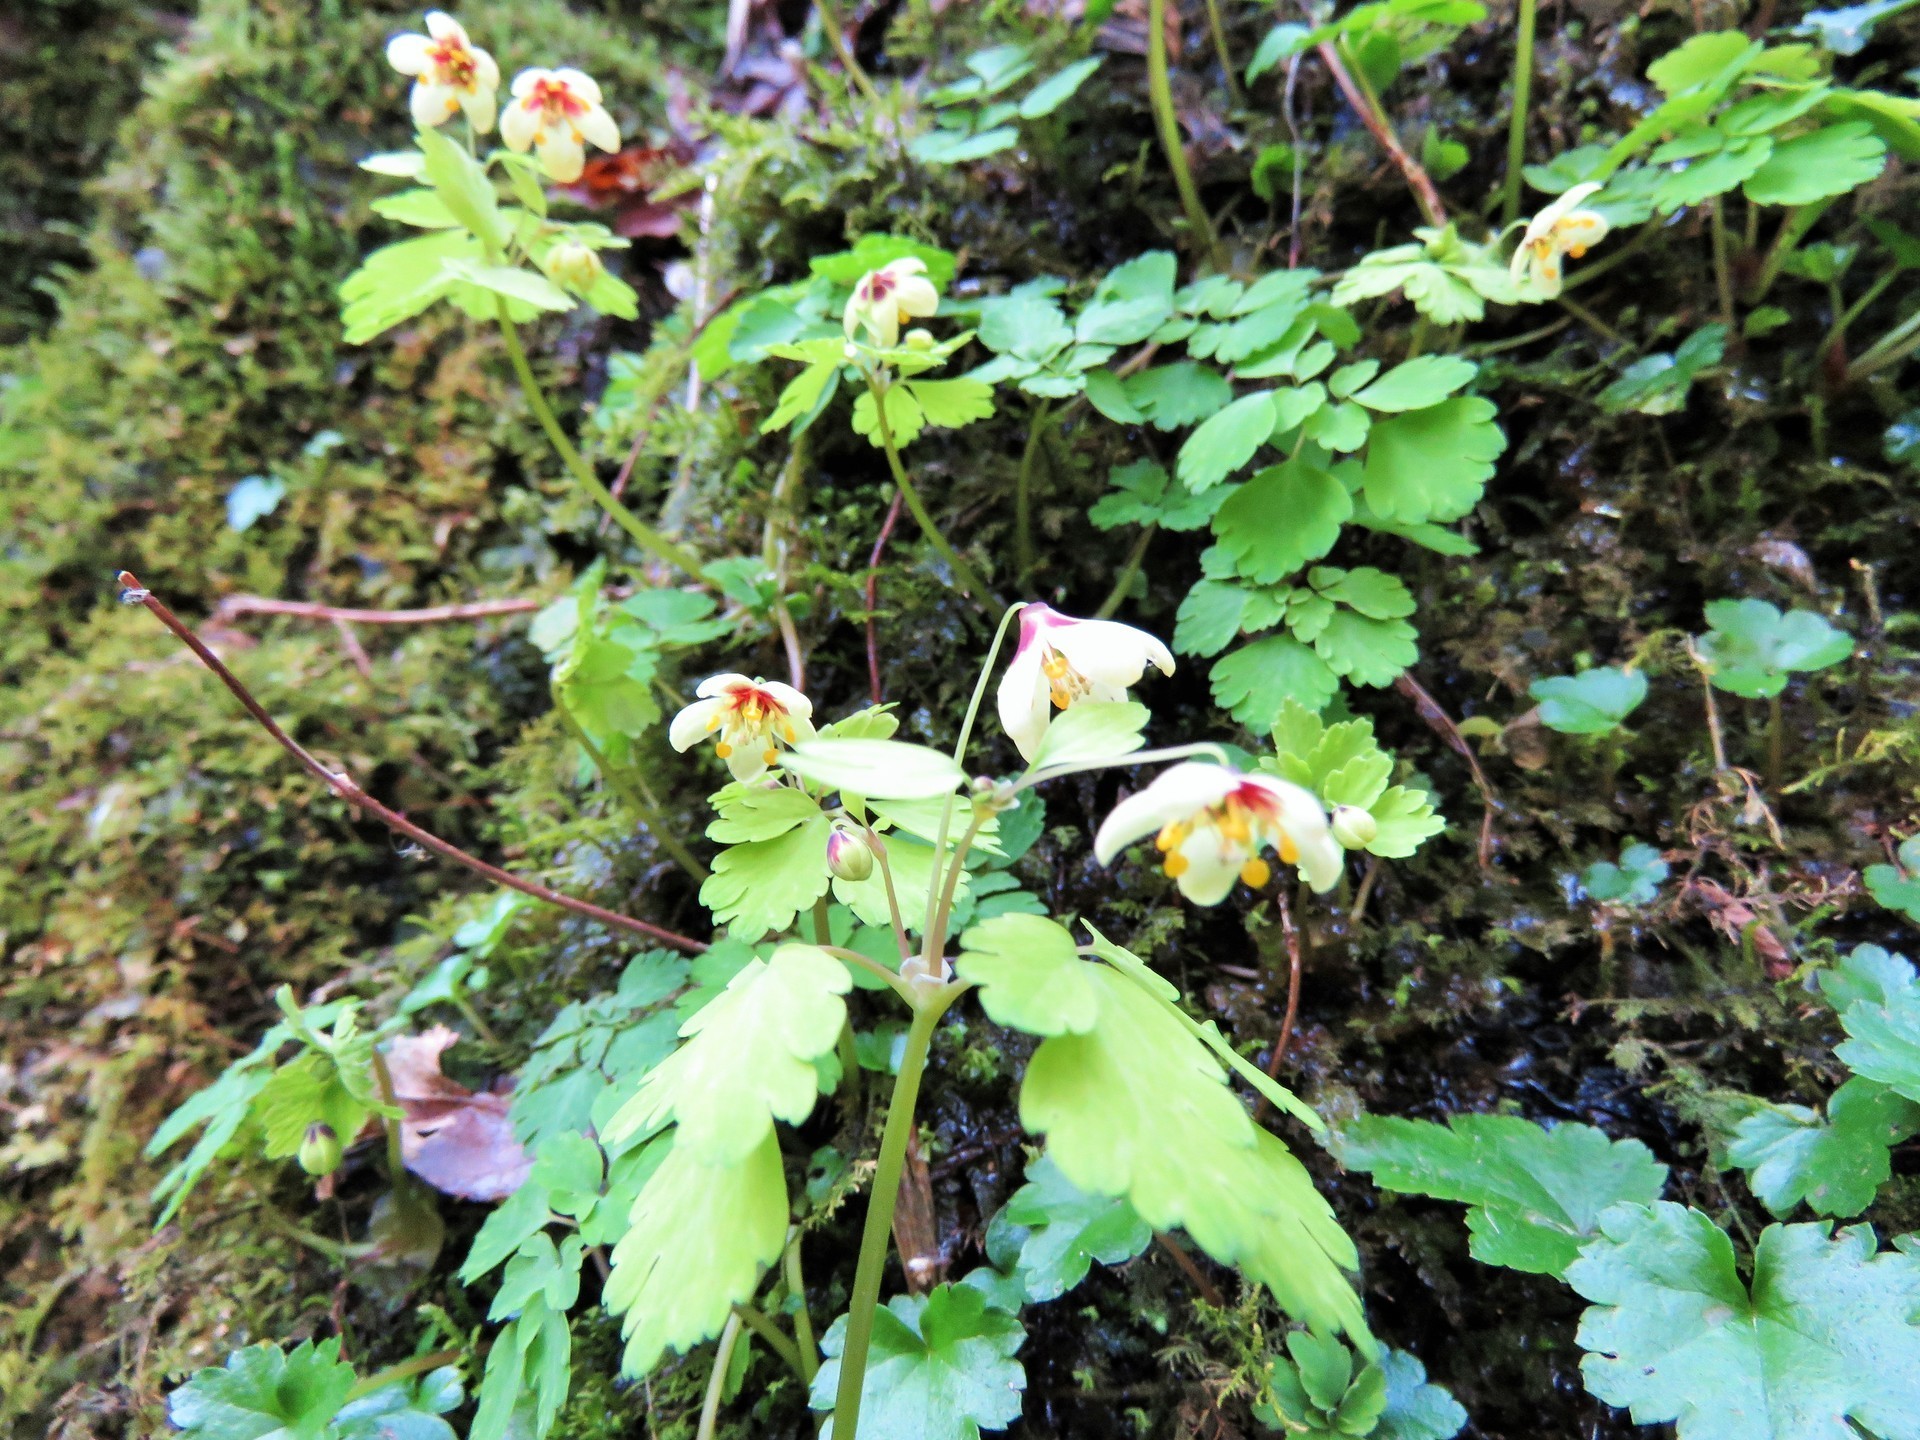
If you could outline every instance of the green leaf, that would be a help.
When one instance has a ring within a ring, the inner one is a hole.
[[[1696,643],[1698,650],[1709,666],[1709,677],[1714,687],[1748,698],[1762,698],[1780,694],[1793,673],[1813,672],[1840,663],[1852,654],[1852,639],[1813,612],[1794,610],[1783,615],[1775,605],[1756,599],[1714,601],[1704,608],[1710,631]]]
[[[905,383],[895,383],[883,392],[887,423],[896,446],[905,447],[918,437],[928,420],[913,393]],[[880,433],[873,393],[869,390],[856,395],[851,421],[854,432],[869,439],[873,446],[880,449],[885,443]],[[968,384],[985,388],[984,382],[968,379]]]
[[[1075,94],[1081,86],[1102,64],[1104,56],[1091,56],[1067,66],[1032,89],[1021,101],[1019,112],[1022,119],[1034,120],[1051,114]]]
[[[991,387],[975,379],[961,377],[934,381],[915,379],[902,382],[917,403],[926,423],[940,428],[960,428],[974,421],[990,417],[994,412]]]
[[[1863,879],[1869,893],[1877,903],[1890,910],[1898,911],[1911,920],[1920,919],[1920,877],[1903,873],[1901,869],[1893,865],[1883,863],[1867,866],[1863,872]]]
[[[1472,380],[1479,369],[1473,362],[1447,355],[1426,355],[1404,362],[1356,392],[1352,398],[1359,404],[1375,411],[1400,412],[1424,409],[1440,403]]]
[[[1313,640],[1314,650],[1332,673],[1356,685],[1382,687],[1391,684],[1418,659],[1417,632],[1405,620],[1378,620],[1343,607],[1333,612]]]
[[[1827,1224],[1771,1225],[1762,1232],[1754,1254],[1752,1287],[1741,1283],[1730,1239],[1702,1212],[1664,1203],[1618,1207],[1603,1217],[1602,1232],[1567,1271],[1568,1284],[1594,1304],[1582,1316],[1577,1339],[1588,1353],[1581,1367],[1587,1388],[1606,1403],[1629,1409],[1636,1424],[1676,1422],[1680,1440],[1851,1440],[1857,1433],[1848,1420],[1888,1440],[1912,1440],[1920,1412],[1920,1275],[1920,1260],[1901,1252],[1876,1255],[1872,1230],[1858,1225],[1829,1238]]]
[[[1865,120],[1826,126],[1777,144],[1768,158],[1745,182],[1744,193],[1749,200],[1763,204],[1800,205],[1847,193],[1877,178],[1886,164],[1886,146]]]
[[[953,963],[958,976],[981,987],[981,1005],[997,1024],[1043,1036],[1082,1032],[1092,1027],[1098,1013],[1098,995],[1092,976],[1099,967],[1081,958],[1070,932],[1049,918],[1013,913],[977,923],[960,937],[961,954]]]
[[[783,389],[774,410],[761,425],[761,434],[772,433],[800,421],[809,421],[822,410],[838,386],[841,366],[837,363],[817,363],[807,367]]]
[[[541,310],[564,311],[574,309],[576,301],[567,292],[543,275],[530,270],[512,266],[484,264],[468,258],[454,257],[443,261],[443,270],[456,279],[512,300],[517,300]]]
[[[1658,353],[1641,357],[1623,370],[1597,397],[1600,407],[1611,415],[1632,412],[1651,414],[1674,414],[1684,409],[1692,384],[1704,373],[1720,365],[1724,357],[1728,327],[1718,322],[1701,327],[1672,353]]]
[[[503,1328],[495,1338],[478,1395],[475,1415],[467,1440],[516,1440],[525,1435],[544,1436],[551,1428],[568,1393],[571,1381],[571,1335],[566,1316],[550,1308],[536,1295],[522,1314]]]
[[[1643,672],[1615,667],[1594,667],[1577,675],[1545,678],[1531,683],[1528,694],[1538,703],[1540,722],[1559,733],[1582,735],[1608,734],[1617,729],[1645,698],[1649,684]]]
[[[1220,486],[1196,495],[1174,484],[1164,468],[1152,460],[1139,460],[1113,470],[1108,481],[1114,489],[1089,508],[1089,518],[1096,527],[1106,530],[1124,524],[1157,525],[1170,530],[1186,532],[1206,525],[1231,492]]]
[[[372,201],[371,209],[385,218],[418,228],[437,230],[461,225],[438,194],[430,189],[413,189]]]
[[[1834,1053],[1858,1075],[1882,1083],[1910,1100],[1920,1102],[1920,989],[1908,981],[1897,988],[1888,987],[1878,999],[1863,993],[1843,1010],[1840,1017],[1849,1039],[1837,1046]]]
[[[507,225],[500,213],[494,187],[482,163],[439,131],[427,129],[416,132],[416,141],[424,157],[422,177],[431,185],[452,218],[484,245],[501,246],[507,238]]]
[[[719,1333],[735,1304],[750,1301],[763,1271],[782,1254],[789,1222],[789,1205],[778,1140],[769,1125],[751,1150],[732,1163],[706,1165],[689,1149],[672,1142],[667,1154],[634,1201],[629,1229],[612,1250],[612,1270],[603,1294],[608,1311],[626,1315],[623,1371],[630,1376],[647,1375],[669,1346],[682,1353]]]
[[[1761,47],[1736,30],[1724,30],[1695,35],[1648,66],[1647,76],[1665,95],[1672,96],[1739,73],[1760,53]]]
[[[1824,48],[1836,54],[1849,56],[1859,53],[1872,38],[1875,26],[1881,20],[1911,8],[1915,0],[1867,0],[1863,3],[1827,10],[1807,11],[1792,32],[1813,38]]]
[[[374,251],[340,284],[344,338],[348,344],[361,344],[422,313],[450,293],[458,281],[443,268],[449,259],[460,258],[478,261],[483,254],[477,241],[463,231],[442,231],[391,244]]]
[[[923,746],[893,740],[814,737],[781,754],[781,765],[818,787],[876,799],[923,799],[946,795],[966,780],[965,773],[951,757]]]
[[[1231,492],[1214,516],[1213,529],[1241,576],[1259,583],[1277,583],[1331,551],[1354,508],[1347,489],[1327,470],[1298,455],[1279,465],[1264,468]]]
[[[1003,125],[976,132],[940,128],[916,136],[908,143],[907,151],[915,159],[927,164],[959,164],[987,157],[1012,148],[1019,140],[1018,127]]]
[[[1029,774],[1058,766],[1114,759],[1141,748],[1144,742],[1142,733],[1151,715],[1139,702],[1082,700],[1070,706],[1051,721],[1028,768]]]
[[[418,1378],[387,1385],[345,1404],[336,1412],[332,1440],[455,1440],[455,1431],[441,1416],[459,1407],[466,1399],[460,1371],[452,1366],[444,1366]]]
[[[980,307],[981,320],[977,334],[982,344],[996,353],[1013,355],[1042,362],[1070,344],[1074,334],[1054,294],[1058,287],[1057,281],[1035,281],[1015,287],[1008,294],[983,301]]]
[[[354,1369],[339,1359],[340,1340],[332,1338],[317,1345],[307,1341],[289,1353],[265,1342],[230,1353],[223,1369],[204,1368],[168,1397],[168,1419],[195,1440],[322,1440],[355,1381]]]
[[[1202,580],[1190,589],[1180,604],[1172,645],[1181,654],[1212,656],[1225,649],[1240,633],[1250,593],[1238,585],[1216,580]]]
[[[1476,397],[1457,397],[1432,407],[1396,415],[1375,423],[1370,434],[1362,481],[1366,498],[1373,511],[1386,521],[1445,523],[1463,517],[1477,503],[1507,441],[1495,421],[1497,412],[1492,402]]]
[[[1124,396],[1147,422],[1166,432],[1202,422],[1225,408],[1234,399],[1231,385],[1219,371],[1191,360],[1147,369],[1124,380]]]
[[[1589,866],[1582,872],[1581,883],[1589,898],[1599,902],[1627,906],[1650,905],[1657,896],[1659,884],[1667,878],[1670,868],[1657,847],[1628,841],[1622,846],[1618,864],[1602,861]]]
[[[1920,989],[1912,962],[1875,945],[1859,945],[1833,967],[1820,975],[1820,991],[1842,1016],[1856,1004],[1865,1003],[1877,1006],[1889,1006],[1901,1003]]]
[[[868,234],[861,237],[850,250],[812,258],[809,263],[810,273],[827,278],[844,290],[849,290],[868,272],[882,267],[897,259],[911,257],[920,259],[926,265],[926,276],[936,289],[943,291],[952,283],[956,270],[956,258],[949,252],[905,236],[885,234]]]
[[[1089,304],[1081,312],[1075,324],[1075,338],[1083,344],[1128,345],[1147,340],[1173,314],[1173,289],[1177,271],[1176,257],[1169,251],[1150,251],[1120,265],[1100,281]]]
[[[1687,160],[1681,170],[1662,174],[1652,191],[1656,211],[1662,214],[1670,214],[1684,207],[1698,205],[1715,196],[1731,191],[1751,178],[1765,166],[1774,148],[1774,142],[1768,136],[1755,136],[1731,142],[1700,157]],[[1663,156],[1656,150],[1654,159],[1659,162]]]
[[[929,891],[935,870],[935,848],[893,834],[885,840],[888,872],[882,872],[878,865],[866,881],[833,880],[833,894],[867,925],[888,925],[890,914],[885,885],[885,874],[890,872],[894,889],[908,930],[917,933],[923,928]],[[970,878],[963,870],[955,890],[955,913],[963,913],[970,890]],[[958,842],[960,827],[956,826],[948,844]]]
[[[1238,399],[1197,427],[1182,446],[1177,461],[1177,475],[1181,483],[1196,491],[1208,488],[1244,466],[1273,431],[1276,417],[1271,393],[1262,391]]]
[[[1050,1302],[1083,1282],[1093,1261],[1116,1266],[1139,1255],[1152,1240],[1152,1231],[1125,1200],[1088,1194],[1072,1184],[1050,1158],[1043,1156],[1027,1167],[1026,1183],[1011,1196],[995,1221],[1022,1229],[1016,1269],[1029,1302]]]
[[[1250,86],[1264,73],[1307,47],[1311,33],[1308,27],[1294,22],[1283,22],[1271,29],[1261,41],[1247,67],[1245,78]]]
[[[310,1125],[327,1124],[344,1145],[350,1143],[373,1113],[372,1107],[354,1092],[331,1057],[310,1051],[279,1067],[259,1093],[251,1112],[265,1133],[264,1154],[271,1159],[283,1159],[296,1155]]]
[[[1611,1141],[1603,1132],[1582,1124],[1563,1124],[1548,1130],[1519,1117],[1467,1114],[1450,1116],[1449,1126],[1395,1117],[1361,1116],[1348,1127],[1336,1152],[1345,1166],[1367,1172],[1384,1189],[1467,1203],[1471,1254],[1483,1262],[1538,1274],[1562,1275],[1601,1225],[1600,1213],[1618,1202],[1653,1202],[1663,1186],[1668,1172],[1638,1140]]]
[[[1814,1110],[1798,1105],[1767,1105],[1741,1121],[1727,1150],[1729,1162],[1746,1171],[1754,1193],[1775,1216],[1786,1216],[1804,1199],[1817,1215],[1851,1217],[1865,1210],[1891,1174],[1890,1147],[1920,1131],[1920,1105],[1871,1080],[1855,1076],[1830,1097],[1825,1121]]]
[[[1347,606],[1363,615],[1378,620],[1401,619],[1414,613],[1417,605],[1403,581],[1374,567],[1364,566],[1348,570],[1336,567],[1317,567],[1309,573],[1308,584],[1321,596]]]
[[[700,898],[719,924],[726,925],[734,937],[748,941],[791,927],[797,914],[810,908],[827,891],[831,878],[825,858],[830,823],[824,814],[817,815],[773,839],[735,844],[715,855],[709,878],[701,885]]]
[[[978,1440],[982,1429],[1003,1430],[1020,1418],[1026,1378],[1023,1366],[1013,1358],[1025,1340],[1025,1330],[1013,1316],[989,1306],[985,1295],[974,1286],[942,1284],[924,1296],[898,1295],[875,1313],[861,1403],[861,1424],[889,1440]],[[811,1404],[817,1411],[833,1409],[846,1339],[847,1316],[837,1318],[821,1341],[827,1357],[812,1384]]]
[[[1402,1350],[1389,1349],[1382,1354],[1379,1364],[1385,1378],[1386,1398],[1379,1425],[1371,1432],[1372,1440],[1451,1440],[1467,1425],[1468,1414],[1444,1387],[1428,1383],[1426,1368],[1416,1357]]]
[[[1211,1055],[1168,1004],[1116,969],[1095,968],[1089,977],[1098,994],[1098,1019],[1089,1031],[1045,1038],[1028,1063],[1020,1098],[1021,1123],[1046,1136],[1048,1154],[1071,1184],[1091,1194],[1126,1199],[1145,1222],[1157,1230],[1184,1227],[1207,1253],[1269,1287],[1283,1308],[1319,1329],[1345,1331],[1371,1350],[1357,1298],[1342,1271],[1357,1266],[1356,1252],[1304,1169],[1281,1142],[1252,1123]]]
[[[852,987],[846,965],[814,946],[791,942],[779,947],[767,961],[751,960],[718,995],[684,1024],[680,1049],[649,1071],[635,1096],[618,1111],[604,1131],[609,1146],[677,1121],[675,1153],[713,1165],[737,1164],[772,1134],[775,1119],[797,1124],[810,1114],[820,1088],[814,1060],[833,1049],[847,1018],[843,994]]]
[[[1269,732],[1273,716],[1289,698],[1315,711],[1325,706],[1339,686],[1335,674],[1312,649],[1288,635],[1268,635],[1225,656],[1214,664],[1210,677],[1213,699],[1256,735]]]

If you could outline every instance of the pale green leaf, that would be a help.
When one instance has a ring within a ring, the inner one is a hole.
[[[1745,197],[1760,204],[1802,205],[1847,193],[1877,178],[1886,164],[1886,146],[1866,121],[1853,121],[1824,127],[1777,144],[1765,162],[1744,182]]]
[[[921,745],[885,739],[818,737],[802,742],[780,756],[781,765],[819,788],[879,799],[923,799],[947,794],[965,781],[967,775],[950,756]]]
[[[827,890],[831,876],[826,864],[826,844],[830,825],[824,813],[816,816],[769,840],[733,844],[713,859],[711,874],[701,887],[700,897],[718,924],[726,925],[735,937],[749,941],[787,928]]]
[[[1143,746],[1143,730],[1151,715],[1140,702],[1080,700],[1058,714],[1051,721],[1029,765],[1029,774],[1058,766],[1116,759]]]
[[[1362,481],[1369,506],[1384,520],[1410,522],[1457,520],[1469,512],[1478,501],[1507,442],[1495,421],[1496,409],[1490,401],[1476,397],[1455,397],[1436,406],[1391,416],[1372,426]]]
[[[1272,394],[1258,391],[1233,402],[1195,429],[1180,449],[1176,468],[1179,481],[1195,491],[1207,489],[1243,467],[1274,430],[1275,416]]]
[[[1020,1418],[1025,1370],[1013,1357],[1025,1340],[1025,1330],[1013,1316],[990,1306],[984,1293],[974,1286],[942,1284],[924,1296],[899,1295],[875,1312],[861,1405],[862,1430],[890,1440],[978,1440],[982,1429],[1003,1430]],[[834,1406],[848,1322],[842,1315],[821,1340],[827,1359],[815,1376],[810,1404],[820,1411]],[[832,1440],[830,1423],[821,1440]]]
[[[1643,672],[1615,667],[1597,667],[1573,676],[1552,677],[1531,682],[1529,693],[1538,704],[1541,723],[1563,734],[1598,735],[1613,732],[1639,705],[1647,695],[1648,683]]]
[[[1210,674],[1213,698],[1256,735],[1269,732],[1274,715],[1290,698],[1316,711],[1325,706],[1339,686],[1335,674],[1313,650],[1289,635],[1268,635],[1217,660]]]
[[[1082,1032],[1093,1026],[1099,1005],[1093,976],[1098,966],[1081,958],[1070,932],[1050,918],[1012,913],[980,922],[961,935],[961,954],[953,963],[958,976],[979,986],[982,1006],[997,1024],[1043,1036]]]
[[[1355,393],[1352,398],[1359,404],[1375,411],[1400,412],[1424,409],[1440,403],[1472,380],[1478,370],[1473,362],[1449,355],[1427,355],[1403,362]]]

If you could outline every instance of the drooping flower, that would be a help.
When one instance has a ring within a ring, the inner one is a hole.
[[[604,272],[604,266],[595,250],[577,241],[562,240],[549,247],[540,261],[541,267],[547,276],[558,284],[581,293],[590,289]]]
[[[1095,855],[1104,865],[1130,843],[1152,833],[1164,857],[1163,868],[1187,898],[1201,905],[1217,904],[1229,894],[1236,879],[1258,889],[1271,879],[1271,867],[1260,853],[1269,846],[1283,863],[1295,866],[1315,891],[1325,892],[1339,881],[1343,852],[1330,832],[1325,811],[1309,790],[1275,777],[1245,774],[1224,765],[1185,761],[1166,770],[1142,790],[1119,803],[1101,826],[1095,838]]]
[[[562,184],[578,181],[585,167],[585,141],[610,153],[618,150],[620,142],[617,125],[602,104],[602,90],[592,78],[577,69],[566,68],[557,70],[529,69],[515,76],[511,88],[512,97],[501,116],[501,136],[510,149],[522,153],[532,148],[549,177]]]
[[[696,690],[697,699],[676,714],[668,736],[674,749],[682,753],[709,736],[716,740],[715,750],[737,780],[750,781],[762,775],[777,758],[780,744],[792,745],[815,734],[810,721],[811,705],[805,696],[786,684],[724,673],[704,680]]]
[[[903,257],[864,275],[856,285],[843,313],[844,334],[851,340],[863,327],[874,346],[889,350],[899,343],[901,326],[907,319],[933,316],[939,305],[938,291],[925,276],[926,264],[916,257]]]
[[[1532,296],[1548,300],[1560,294],[1564,280],[1562,257],[1580,259],[1609,233],[1609,221],[1597,211],[1582,208],[1580,203],[1603,188],[1600,184],[1589,182],[1574,186],[1534,216],[1528,223],[1510,264],[1510,276],[1516,285],[1528,284]]]
[[[1140,681],[1149,662],[1165,676],[1174,673],[1174,657],[1165,645],[1149,633],[1117,622],[1079,619],[1058,612],[1043,604],[1029,604],[1020,613],[1020,640],[998,690],[998,708],[1003,727],[1024,758],[1031,762],[1049,725],[1051,708],[1065,709],[1078,700],[1118,701],[1126,698],[1126,689]]]
[[[496,94],[500,81],[499,70],[490,53],[473,45],[461,24],[443,11],[430,11],[426,16],[427,34],[407,33],[396,36],[388,43],[387,60],[401,74],[415,77],[409,100],[411,114],[417,125],[427,128],[439,126],[462,110],[474,132],[484,134],[492,130],[496,116]]]

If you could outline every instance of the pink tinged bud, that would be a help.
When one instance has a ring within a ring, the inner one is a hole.
[[[322,1177],[333,1172],[341,1162],[344,1148],[332,1127],[323,1122],[313,1122],[308,1127],[298,1152],[298,1162],[307,1175]]]
[[[864,882],[871,876],[875,867],[874,853],[866,839],[856,831],[835,826],[827,839],[827,862],[829,870],[836,878],[852,883]]]

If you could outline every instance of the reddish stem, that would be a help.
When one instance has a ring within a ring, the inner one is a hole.
[[[346,774],[333,771],[286,733],[227,666],[157,597],[145,589],[130,572],[123,571],[117,576],[129,602],[141,604],[194,653],[274,740],[304,768],[338,796],[414,842],[499,884],[579,915],[695,954],[707,950],[705,943],[564,894],[491,865],[428,832],[371,797]]]
[[[1433,182],[1419,162],[1404,149],[1370,99],[1360,88],[1330,42],[1317,46],[1318,53],[1351,107],[1374,139],[1401,173],[1429,225],[1439,228],[1447,223],[1445,207]]]
[[[538,611],[546,601],[512,598],[398,610],[363,609],[248,595],[229,595],[216,604],[211,618],[217,625],[242,614],[284,615],[349,624],[404,625],[479,619]]]
[[[869,569],[865,587],[865,597],[868,614],[866,622],[866,642],[871,684],[872,704],[883,704],[883,696],[874,612],[877,604],[877,586],[879,567],[888,541],[900,515],[903,503],[903,494],[897,488],[870,556]]]

